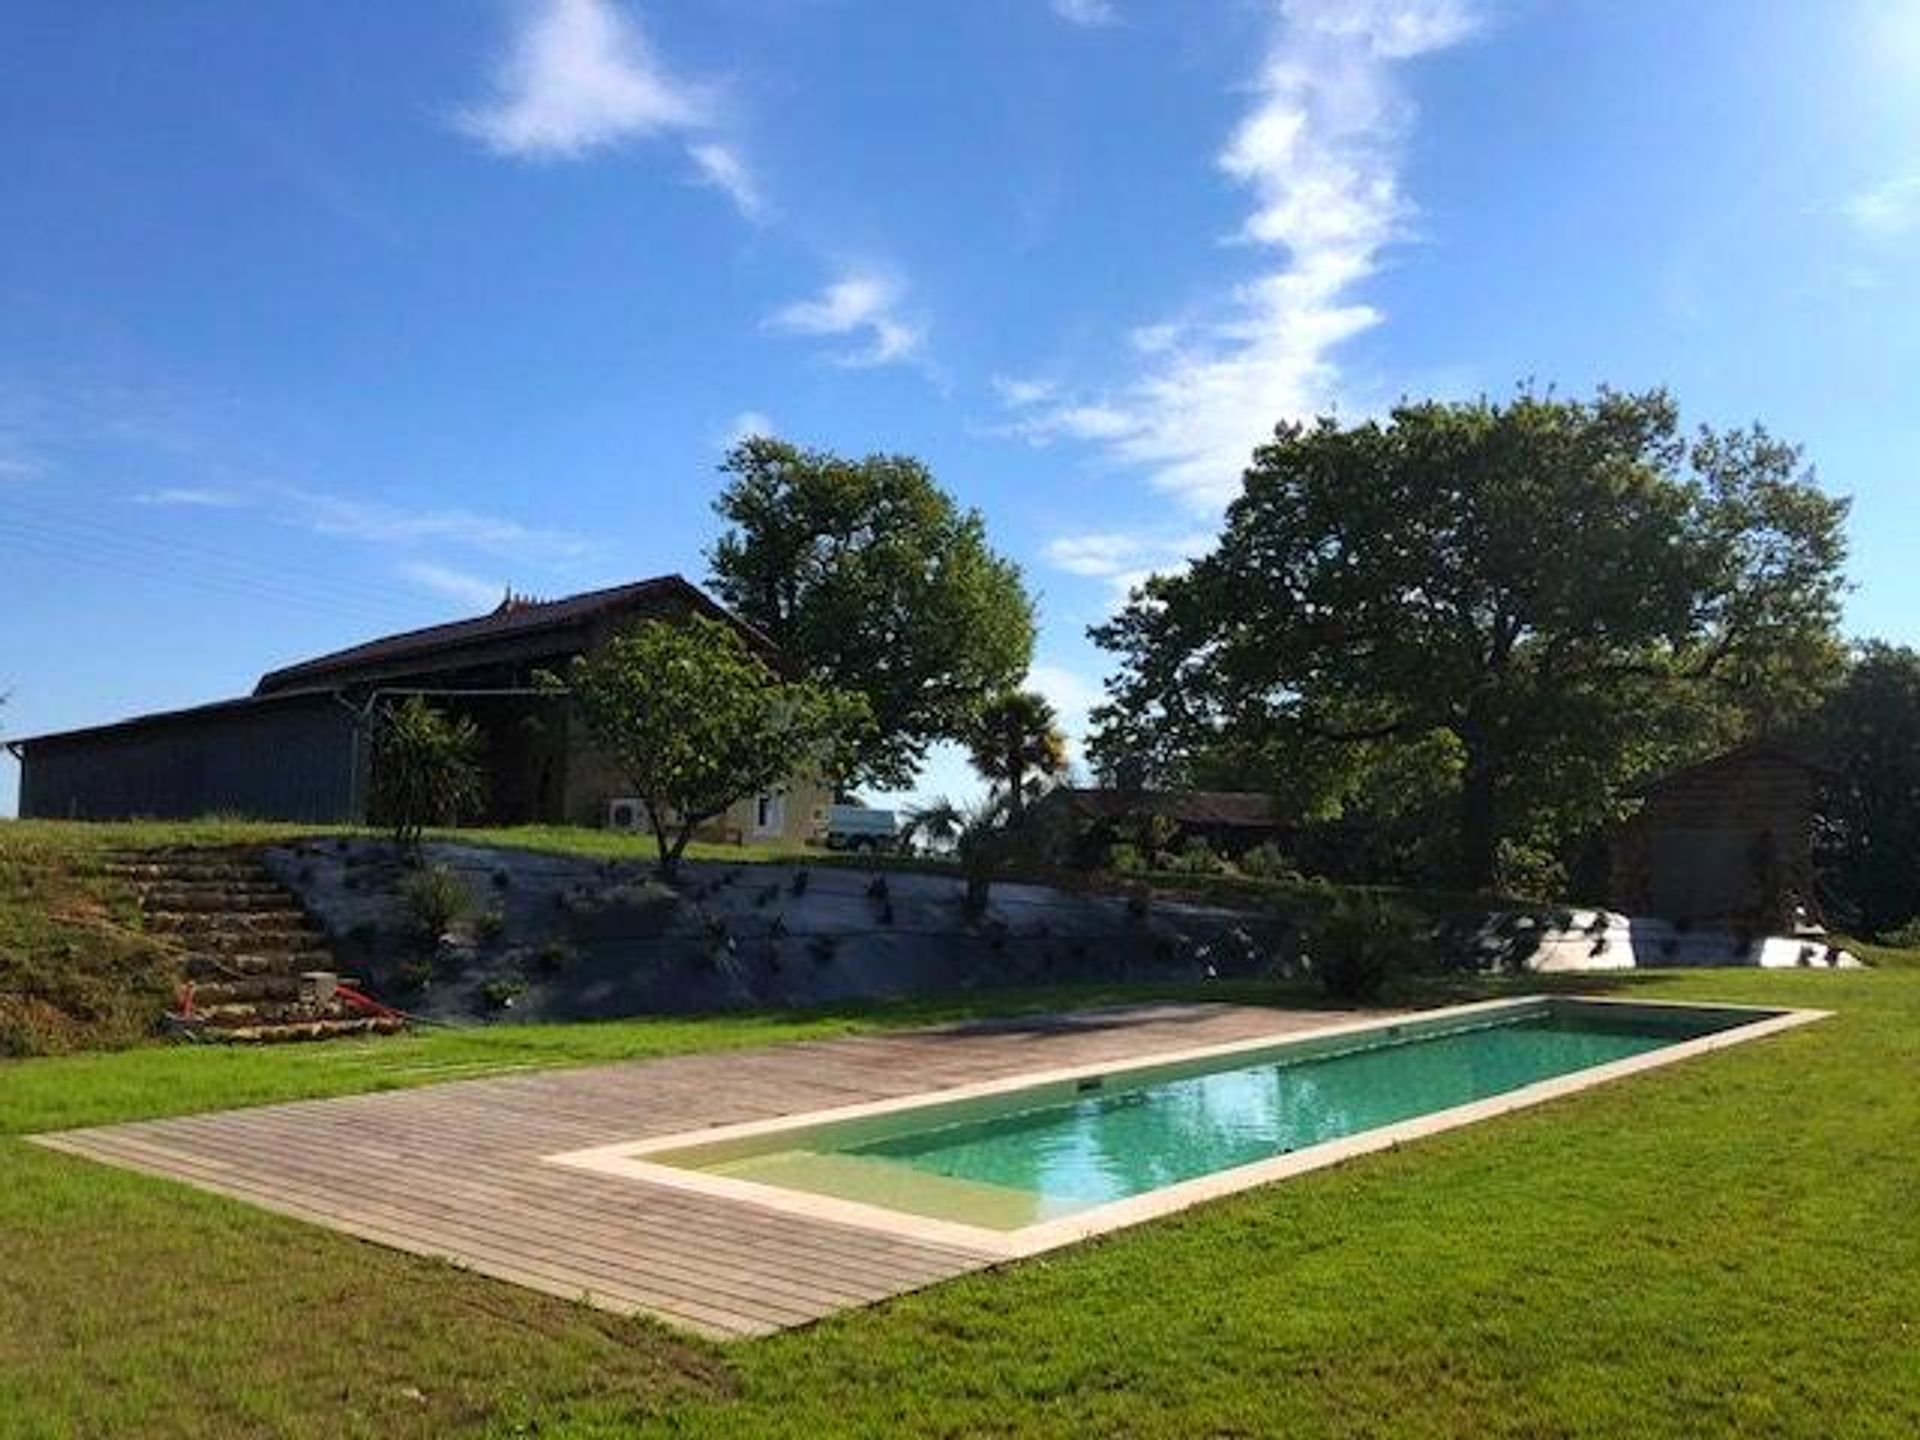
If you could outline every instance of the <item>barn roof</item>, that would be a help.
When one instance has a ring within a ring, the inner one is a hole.
[[[778,647],[761,632],[741,620],[679,574],[670,574],[547,601],[532,600],[509,594],[496,609],[484,615],[382,637],[272,671],[259,680],[256,695],[352,681],[354,672],[404,661],[428,660],[503,639],[520,639],[577,628],[605,618],[675,602],[736,627],[763,656],[778,657]]]
[[[1834,772],[1831,764],[1808,748],[1793,742],[1765,739],[1746,743],[1700,761],[1666,772],[1642,782],[1633,789],[1639,794],[1649,796],[1683,785],[1715,780],[1756,764],[1777,764],[1799,769],[1820,778],[1830,777]]]

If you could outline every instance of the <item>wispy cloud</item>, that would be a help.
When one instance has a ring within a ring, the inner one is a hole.
[[[1085,27],[1096,27],[1114,24],[1119,19],[1117,9],[1111,0],[1050,0],[1050,8],[1057,17],[1070,24]]]
[[[1891,178],[1866,188],[1847,199],[1841,206],[1841,212],[1857,231],[1870,238],[1880,240],[1897,239],[1920,231],[1920,172]]]
[[[913,358],[925,338],[921,328],[903,317],[900,308],[904,295],[903,287],[891,279],[869,271],[853,271],[828,284],[818,295],[783,306],[768,317],[765,326],[775,332],[812,337],[854,339],[862,342],[852,349],[840,349],[832,353],[835,363],[851,367],[880,366]]]
[[[1058,393],[1058,385],[1050,380],[1028,377],[994,376],[991,382],[992,388],[1003,404],[1014,409],[1022,409],[1042,404],[1053,399]]]
[[[521,159],[571,159],[623,143],[663,136],[679,138],[702,183],[721,191],[749,219],[764,212],[764,197],[735,145],[716,137],[722,126],[721,108],[714,88],[674,74],[658,54],[636,15],[610,0],[521,0],[521,18],[504,58],[497,65],[490,98],[455,114],[455,125],[496,154]]]
[[[745,440],[757,437],[774,437],[777,433],[775,422],[764,412],[749,409],[736,414],[728,424],[722,447],[729,449]]]
[[[132,497],[135,504],[155,507],[219,509],[233,509],[244,508],[252,503],[251,498],[239,492],[230,490],[192,487],[168,487],[138,493]]]
[[[763,218],[768,207],[753,177],[737,153],[731,146],[719,142],[705,141],[688,145],[688,154],[699,171],[700,182],[725,194],[744,217],[751,219]]]
[[[1077,761],[1082,758],[1084,738],[1089,727],[1089,714],[1105,697],[1099,684],[1072,668],[1045,662],[1031,664],[1023,688],[1039,692],[1053,705],[1062,731],[1068,738],[1071,757]]]
[[[1107,581],[1116,599],[1122,598],[1152,575],[1182,569],[1191,558],[1211,548],[1213,536],[1199,531],[1170,536],[1155,536],[1115,531],[1102,531],[1060,536],[1047,543],[1043,555],[1049,565],[1068,574]]]
[[[489,609],[500,600],[505,592],[504,584],[485,579],[446,565],[429,561],[410,561],[399,566],[396,573],[409,582],[471,608],[478,610]]]
[[[1457,44],[1476,30],[1477,16],[1462,0],[1284,0],[1275,36],[1254,88],[1255,98],[1216,159],[1221,170],[1255,200],[1233,240],[1278,258],[1190,317],[1139,327],[1129,337],[1143,368],[1108,391],[1057,397],[1050,405],[1025,407],[1008,429],[1034,443],[1065,439],[1091,443],[1122,463],[1145,468],[1155,483],[1199,512],[1212,514],[1234,493],[1252,448],[1279,418],[1306,415],[1333,402],[1338,390],[1337,347],[1381,321],[1380,311],[1356,297],[1356,287],[1376,270],[1385,247],[1405,236],[1410,210],[1399,185],[1400,149],[1412,112],[1395,75],[1401,62]]]
[[[310,490],[289,490],[284,495],[293,508],[289,518],[319,534],[393,546],[453,543],[483,553],[528,563],[553,565],[584,558],[593,548],[586,538],[564,531],[531,527],[518,521],[459,508],[408,509],[381,502]]]

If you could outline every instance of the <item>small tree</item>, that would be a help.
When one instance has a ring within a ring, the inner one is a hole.
[[[735,626],[694,616],[685,623],[644,621],[572,663],[565,681],[577,713],[603,752],[646,805],[662,878],[672,878],[695,830],[742,799],[775,789],[803,771],[831,777],[840,773],[869,725],[864,699],[814,682],[784,680],[751,651]]]
[[[1023,815],[1028,777],[1052,777],[1064,772],[1068,764],[1065,738],[1058,727],[1056,713],[1046,698],[1032,691],[1011,691],[994,698],[983,705],[967,737],[971,763],[982,776],[1005,787],[1010,821],[1017,821]]]
[[[383,710],[374,736],[371,811],[374,822],[392,830],[396,843],[414,847],[426,825],[453,825],[479,811],[485,787],[481,759],[484,737],[470,717],[449,717],[419,696]]]

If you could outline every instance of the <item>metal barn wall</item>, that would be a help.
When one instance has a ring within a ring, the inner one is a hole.
[[[355,822],[363,809],[354,717],[328,693],[291,700],[182,714],[31,742],[22,759],[20,815],[33,818],[120,819],[136,817],[183,819],[219,812],[255,818],[322,823]]]

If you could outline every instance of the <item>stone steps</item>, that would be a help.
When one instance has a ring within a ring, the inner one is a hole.
[[[393,1018],[356,1016],[349,1018],[329,1018],[252,1026],[240,1025],[224,1030],[220,1037],[235,1043],[273,1044],[396,1034],[405,1031],[405,1022]]]
[[[140,899],[147,930],[177,956],[183,977],[182,1009],[190,1002],[191,1012],[174,1020],[206,1039],[263,1044],[391,1033],[404,1028],[404,1021],[363,1015],[336,999],[321,1003],[303,999],[303,973],[335,969],[330,943],[289,891],[268,871],[256,851],[177,849],[109,854],[101,868],[133,889]]]

